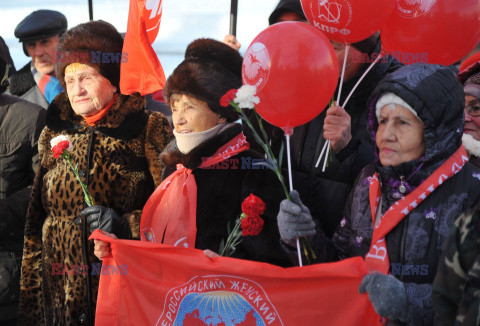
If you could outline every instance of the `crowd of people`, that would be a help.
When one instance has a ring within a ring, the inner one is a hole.
[[[4,41],[0,42],[0,325],[94,325],[99,278],[82,269],[111,255],[108,243],[87,238],[97,228],[115,238],[140,240],[204,250],[206,256],[217,258],[222,241],[242,212],[242,202],[252,194],[261,198],[265,206],[262,231],[257,236],[246,236],[231,256],[286,267],[298,265],[298,238],[309,244],[316,258],[302,257],[310,264],[336,261],[361,255],[372,271],[363,278],[358,293],[367,295],[377,313],[390,325],[480,325],[480,61],[473,59],[458,72],[456,68],[424,63],[405,65],[390,57],[373,66],[345,107],[332,105],[307,124],[295,128],[291,140],[293,189],[288,200],[275,173],[269,169],[239,168],[234,162],[261,160],[266,156],[249,126],[239,122],[239,114],[230,106],[222,106],[220,100],[228,91],[242,86],[242,56],[238,51],[241,45],[234,35],[227,35],[223,42],[207,38],[192,41],[186,49],[185,58],[168,78],[163,93],[165,104],[156,95],[120,94],[120,62],[100,62],[92,59],[92,53],[122,53],[123,37],[109,22],[93,21],[69,28],[65,15],[53,10],[37,10],[26,16],[14,31],[31,61],[17,72]],[[344,44],[331,42],[341,69],[346,58],[341,104],[370,65],[353,59],[382,50],[379,32],[353,45],[347,55]],[[270,25],[286,21],[307,22],[299,0],[281,0],[269,18]],[[283,131],[264,121],[265,133],[275,153],[283,146]],[[52,139],[68,136],[69,156],[76,169],[72,169],[67,159],[52,152]],[[326,170],[316,164],[326,140],[331,141],[332,155]],[[52,273],[52,265],[76,269],[74,273]],[[83,184],[87,188],[93,202],[86,205]]]

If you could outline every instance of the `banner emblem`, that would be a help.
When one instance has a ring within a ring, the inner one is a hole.
[[[261,326],[271,325],[275,326],[283,324],[276,310],[263,289],[258,283],[244,278],[226,275],[210,275],[208,276],[196,276],[186,283],[177,287],[170,289],[166,295],[163,311],[156,325],[186,326],[190,325],[201,326],[205,325],[240,326],[252,325]]]

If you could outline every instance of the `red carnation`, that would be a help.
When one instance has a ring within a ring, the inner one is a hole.
[[[241,219],[242,235],[243,236],[253,236],[257,235],[262,231],[264,223],[264,220],[257,215],[253,216],[247,216]]]
[[[55,159],[58,159],[63,153],[63,152],[69,148],[70,144],[68,140],[65,140],[60,142],[52,148],[53,155]]]
[[[220,105],[223,107],[228,107],[233,100],[235,99],[237,91],[237,89],[231,89],[225,94],[221,97],[220,101]]]
[[[258,216],[263,215],[264,212],[266,207],[265,203],[260,198],[256,196],[253,193],[245,199],[242,204],[242,212],[248,216]]]

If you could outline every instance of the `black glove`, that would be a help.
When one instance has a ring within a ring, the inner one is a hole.
[[[277,216],[277,222],[281,239],[286,243],[292,246],[296,247],[296,239],[315,235],[316,231],[314,222],[307,207],[301,202],[298,192],[294,190],[290,194],[292,201],[286,199],[281,202],[280,206],[280,210]]]
[[[115,234],[118,238],[123,239],[131,238],[131,230],[129,224],[126,219],[118,215],[113,209],[98,205],[94,205],[84,209],[80,212],[81,216],[89,223],[90,229],[90,233],[97,229],[110,233]]]
[[[377,273],[370,273],[364,277],[359,288],[359,293],[362,294],[366,292],[376,312],[382,317],[386,317],[393,320],[398,320],[402,322],[408,322],[408,304],[406,290],[404,284],[394,276]]]

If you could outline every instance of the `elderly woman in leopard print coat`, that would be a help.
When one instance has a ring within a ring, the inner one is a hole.
[[[119,94],[119,63],[96,63],[92,60],[84,61],[79,60],[81,51],[89,58],[92,51],[122,53],[123,39],[112,25],[98,21],[79,25],[66,33],[60,41],[58,50],[63,56],[57,63],[57,76],[66,92],[60,93],[47,110],[47,125],[40,136],[39,149],[41,168],[35,179],[25,227],[24,255],[21,278],[21,294],[19,312],[19,323],[25,325],[65,325],[88,324],[93,325],[98,284],[100,262],[93,254],[93,241],[88,241],[91,223],[80,217],[86,205],[80,184],[63,158],[53,158],[50,141],[58,135],[66,135],[70,138],[73,148],[70,154],[73,164],[78,164],[79,175],[88,188],[96,205],[88,208],[95,210],[101,205],[118,213],[114,216],[103,211],[97,211],[97,226],[108,232],[113,232],[124,237],[139,238],[139,222],[142,207],[161,179],[162,170],[159,160],[159,154],[172,137],[171,129],[167,120],[162,114],[144,111],[145,99],[138,95],[127,96]]]

